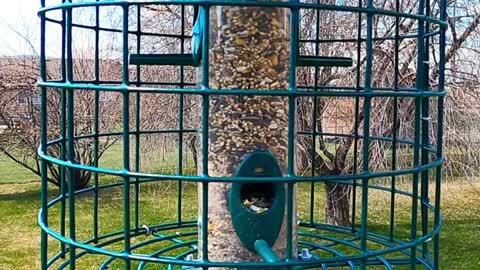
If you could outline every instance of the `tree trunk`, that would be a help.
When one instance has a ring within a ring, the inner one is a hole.
[[[73,181],[74,185],[74,191],[78,191],[89,187],[92,177],[92,173],[88,171],[85,171],[74,169],[74,177]],[[49,182],[60,188],[61,184],[61,174],[60,167],[49,162],[48,165],[49,173]],[[65,169],[64,173],[65,173],[64,177],[65,181],[65,189],[68,190],[68,186],[70,181],[69,176],[68,169]]]
[[[197,147],[198,149],[197,140],[197,136],[195,135],[193,136],[192,136],[191,140],[188,140],[187,143],[188,148],[192,151],[193,160],[194,164],[195,171],[197,171],[198,167],[198,152]]]
[[[296,151],[296,168],[298,173],[302,174],[307,172],[308,174],[307,170],[311,170],[312,162],[312,147],[311,147],[313,142],[312,138],[308,137],[300,137],[299,136],[298,141],[296,146],[298,147],[299,151]]]
[[[347,185],[331,183],[325,183],[326,188],[327,198],[325,212],[326,221],[328,224],[346,226],[350,225],[350,198],[351,186]]]

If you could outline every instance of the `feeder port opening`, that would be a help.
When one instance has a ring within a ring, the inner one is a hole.
[[[246,208],[255,213],[260,214],[270,210],[273,204],[276,197],[275,188],[274,184],[270,183],[251,183],[247,184],[244,184],[241,189],[241,199],[242,203]]]

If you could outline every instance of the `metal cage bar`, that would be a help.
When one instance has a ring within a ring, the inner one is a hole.
[[[122,118],[123,126],[123,169],[126,173],[130,171],[130,93],[125,89],[122,96],[123,102],[123,120]],[[126,175],[123,178],[123,205],[124,211],[123,215],[124,223],[123,227],[124,233],[124,252],[127,254],[131,254],[131,239],[130,232],[131,228],[130,203],[130,177]],[[122,55],[122,86],[129,86],[129,71],[128,67],[129,39],[128,35],[129,17],[129,5],[122,5],[122,24],[123,32]],[[127,258],[125,261],[125,270],[131,270],[131,261]]]

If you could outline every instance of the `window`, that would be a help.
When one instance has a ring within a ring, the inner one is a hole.
[[[110,97],[110,93],[106,92],[102,93],[100,93],[99,100],[101,102],[109,102],[111,98]]]
[[[32,118],[32,114],[28,113],[21,113],[20,116],[21,119],[26,120],[31,120]]]
[[[32,104],[35,105],[40,105],[41,103],[41,96],[38,94],[34,94],[32,98]]]
[[[17,100],[17,104],[20,105],[24,106],[28,105],[28,100],[27,96],[22,94],[23,95],[19,95]]]

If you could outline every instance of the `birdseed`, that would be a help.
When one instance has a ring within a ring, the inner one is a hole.
[[[290,37],[289,32],[289,10],[281,8],[236,7],[212,7],[210,13],[211,20],[209,58],[209,86],[213,89],[235,89],[284,90],[289,88]],[[288,126],[288,98],[275,96],[210,96],[209,128],[208,172],[211,177],[233,176],[242,160],[250,153],[259,150],[268,150],[275,156],[283,173],[286,173],[287,164]],[[245,248],[237,237],[232,224],[228,204],[231,183],[210,183],[208,192],[209,206],[208,241],[209,259],[213,261],[259,261],[259,257]],[[260,197],[250,197],[243,200],[244,206],[254,212],[260,214],[270,209],[272,202]],[[273,248],[281,258],[285,256],[286,224],[284,220],[278,239]],[[200,186],[200,201],[202,193]],[[201,234],[199,239],[201,247]]]

